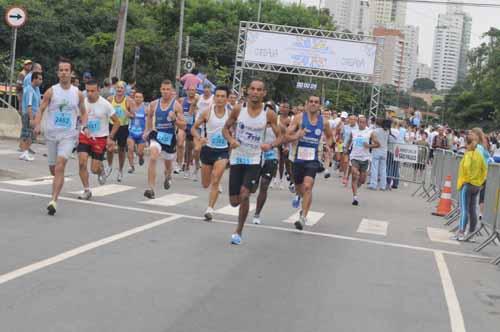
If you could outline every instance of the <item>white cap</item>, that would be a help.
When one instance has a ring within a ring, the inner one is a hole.
[[[342,112],[340,117],[343,118],[348,118],[348,113],[344,111]]]

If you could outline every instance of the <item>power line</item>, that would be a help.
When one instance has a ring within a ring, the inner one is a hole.
[[[485,7],[500,8],[500,4],[490,3],[477,3],[469,2],[451,1],[447,1],[427,0],[394,0],[392,1],[399,2],[413,3],[428,4],[449,5],[460,5],[472,7]]]

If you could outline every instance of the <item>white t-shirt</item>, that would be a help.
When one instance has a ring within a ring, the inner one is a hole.
[[[110,117],[116,113],[111,103],[104,98],[99,95],[99,99],[94,103],[90,102],[86,96],[85,101],[85,105],[88,115],[88,121],[87,126],[90,132],[93,137],[104,137],[109,136],[109,125]]]

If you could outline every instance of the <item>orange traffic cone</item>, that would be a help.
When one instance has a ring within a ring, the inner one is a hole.
[[[450,212],[452,208],[451,193],[451,175],[447,175],[449,176],[446,176],[444,185],[438,206],[437,207],[437,211],[431,214],[435,215],[440,216],[445,216]]]

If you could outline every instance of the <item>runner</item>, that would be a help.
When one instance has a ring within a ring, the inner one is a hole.
[[[278,147],[279,165],[279,186],[282,190],[285,186],[285,181],[283,178],[286,169],[287,179],[289,182],[289,186],[293,185],[292,172],[292,164],[289,158],[290,144],[282,144]],[[280,107],[278,121],[279,126],[287,129],[291,122],[291,116],[290,106],[288,102],[281,102]]]
[[[207,221],[211,221],[213,218],[214,209],[219,193],[220,181],[228,163],[229,155],[229,146],[227,141],[222,134],[222,130],[231,112],[226,108],[229,91],[227,87],[217,87],[215,91],[214,102],[209,109],[200,115],[191,129],[192,136],[203,144],[201,151],[201,178],[203,188],[211,187],[209,197],[208,206],[204,216]],[[205,127],[206,137],[201,137],[199,128],[203,124]]]
[[[351,130],[350,140],[352,149],[350,157],[352,172],[352,178],[351,182],[353,197],[352,205],[359,206],[359,202],[357,194],[360,186],[365,183],[368,169],[371,157],[370,149],[379,148],[380,146],[377,136],[374,132],[367,127],[367,121],[366,117],[360,117],[358,123],[359,128]]]
[[[164,160],[165,172],[164,189],[167,190],[171,187],[171,179],[173,162],[176,158],[176,128],[185,128],[185,122],[181,105],[175,101],[174,88],[170,80],[164,80],[160,86],[161,97],[150,104],[147,114],[146,125],[146,129],[143,138],[149,141],[150,151],[150,155],[148,171],[148,181],[149,189],[145,189],[144,196],[150,199],[155,199],[155,194],[154,189],[156,181],[156,167],[157,161],[161,156]]]
[[[103,163],[106,147],[113,147],[113,138],[119,130],[120,124],[119,120],[112,105],[107,100],[100,96],[99,87],[97,80],[89,79],[85,85],[87,93],[85,100],[85,109],[87,110],[88,120],[87,124],[90,135],[88,136],[83,133],[79,133],[79,142],[77,149],[79,160],[79,173],[84,191],[78,198],[88,200],[91,198],[92,194],[89,183],[88,161],[89,155],[92,159],[91,168],[92,173],[98,175],[98,180],[101,185],[105,184],[106,178]],[[113,124],[112,129],[110,134],[109,127],[110,120]]]
[[[77,116],[80,115],[80,120],[82,127],[82,133],[88,137],[90,135],[87,125],[87,114],[84,103],[84,98],[81,92],[75,87],[71,86],[71,73],[73,69],[72,63],[67,59],[61,58],[58,63],[57,68],[57,74],[59,83],[48,89],[45,93],[39,111],[36,115],[35,122],[35,133],[39,133],[42,116],[46,109],[48,109],[47,119],[45,129],[45,136],[48,153],[48,162],[50,171],[53,176],[52,192],[52,196],[47,208],[49,216],[56,213],[58,198],[64,184],[64,174],[67,161],[71,154],[77,138],[78,133],[77,124]]]
[[[134,117],[130,119],[128,131],[129,131],[127,142],[128,158],[129,164],[129,168],[128,173],[130,174],[135,171],[134,160],[134,153],[136,147],[137,149],[137,154],[139,158],[138,162],[141,167],[144,163],[144,154],[145,142],[143,138],[145,128],[146,118],[146,114],[144,100],[144,96],[142,92],[135,88],[134,99],[135,104],[135,108]]]
[[[306,106],[305,112],[296,115],[287,130],[286,135],[287,141],[298,141],[293,153],[294,157],[293,171],[297,194],[292,203],[293,207],[298,208],[302,198],[302,208],[299,214],[299,219],[295,223],[296,229],[302,230],[307,221],[307,216],[311,206],[312,200],[312,191],[314,184],[316,174],[321,171],[322,167],[319,160],[319,151],[322,135],[325,134],[326,142],[330,147],[333,143],[333,135],[328,122],[324,120],[320,113],[321,102],[319,97],[314,95],[309,97]]]
[[[343,151],[342,162],[343,166],[344,174],[342,182],[343,182],[344,186],[348,186],[348,182],[351,172],[351,167],[350,163],[349,156],[351,152],[351,140],[350,142],[352,130],[358,129],[358,123],[357,125],[358,120],[356,115],[350,115],[348,118],[347,124],[344,124],[342,131],[343,141]]]
[[[230,91],[228,99],[227,108],[230,110],[228,111],[232,111],[234,107],[235,107],[238,102],[238,97],[236,93]]]
[[[267,198],[267,193],[272,180],[276,175],[278,167],[278,148],[273,148],[263,153],[263,165],[260,173],[261,177],[259,191],[257,198],[256,208],[253,219],[253,224],[261,224],[260,214]],[[264,134],[264,138],[263,140],[264,144],[271,144],[276,140],[276,136],[272,127],[268,125]],[[266,105],[268,111],[276,112],[272,104]],[[284,133],[284,127],[279,127],[282,136]]]
[[[121,182],[123,178],[123,169],[125,164],[127,143],[127,139],[129,135],[129,118],[133,118],[134,114],[133,109],[135,105],[133,100],[125,96],[126,83],[123,81],[117,81],[115,88],[115,95],[108,98],[115,110],[116,115],[120,121],[120,127],[113,140],[118,144],[118,156],[119,166],[117,178],[117,182]],[[108,167],[106,169],[106,176],[109,177],[112,172],[112,168],[114,153],[114,146],[110,146],[107,152]],[[110,131],[113,124],[110,124]]]
[[[196,105],[197,101],[196,88],[193,84],[186,90],[187,96],[181,99],[180,103],[182,106],[184,118],[186,122],[186,130],[178,129],[177,158],[177,165],[182,165],[184,173],[184,178],[192,178],[196,175],[194,171],[191,175],[189,170],[193,159],[193,155],[194,145],[193,136],[191,133],[191,129],[195,121],[196,113]]]
[[[253,80],[250,84],[248,90],[247,106],[243,107],[236,105],[225,124],[223,131],[223,135],[228,141],[232,149],[230,160],[229,190],[230,200],[230,204],[234,207],[239,206],[238,223],[235,233],[231,236],[231,243],[237,245],[241,244],[241,237],[243,229],[249,210],[249,200],[251,193],[255,193],[258,183],[261,170],[261,157],[262,151],[268,151],[278,146],[281,142],[282,137],[280,135],[277,123],[277,118],[275,112],[267,112],[264,110],[263,99],[266,94],[266,90],[264,82],[260,80]],[[264,133],[268,125],[272,127],[273,131],[277,137],[275,141],[270,144],[263,144]],[[231,127],[236,126],[234,138],[231,133]]]

